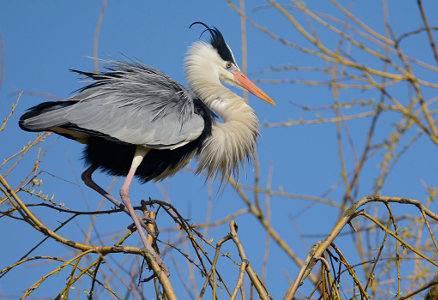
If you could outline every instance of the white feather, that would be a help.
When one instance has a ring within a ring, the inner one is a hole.
[[[254,156],[256,141],[259,131],[258,120],[253,110],[243,99],[226,88],[220,82],[221,76],[227,79],[232,75],[227,76],[223,70],[224,62],[215,50],[211,45],[203,42],[197,42],[190,49],[185,61],[185,69],[188,83],[191,88],[200,99],[223,119],[223,123],[215,120],[212,126],[212,134],[204,142],[200,153],[198,156],[198,172],[207,169],[209,176],[215,176],[221,171],[223,178],[238,173],[240,165],[247,159],[252,160]]]

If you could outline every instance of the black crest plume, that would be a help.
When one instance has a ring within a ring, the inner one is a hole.
[[[203,25],[206,29],[201,33],[201,37],[203,33],[207,31],[211,34],[211,38],[210,42],[212,46],[216,49],[218,53],[223,60],[235,63],[234,58],[220,31],[215,27],[211,28],[209,26],[202,22],[193,22],[189,27],[190,29],[193,25],[198,24]]]

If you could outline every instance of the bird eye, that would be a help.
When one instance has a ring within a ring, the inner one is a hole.
[[[226,67],[228,69],[230,69],[232,67],[232,63],[231,62],[227,62]]]

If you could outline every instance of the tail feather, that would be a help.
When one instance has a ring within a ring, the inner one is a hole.
[[[36,132],[43,131],[47,131],[51,129],[62,125],[68,122],[64,116],[69,112],[65,108],[77,102],[75,101],[59,101],[55,102],[53,101],[51,102],[45,102],[30,108],[26,113],[21,116],[19,123],[20,128],[26,131]]]

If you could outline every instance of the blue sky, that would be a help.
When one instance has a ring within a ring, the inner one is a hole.
[[[3,35],[5,55],[4,79],[0,91],[0,118],[6,116],[17,97],[17,90],[45,93],[65,99],[84,84],[68,69],[92,70],[94,34],[102,1],[83,1],[2,1],[0,12],[0,29]],[[193,1],[135,1],[125,2],[108,1],[99,35],[98,54],[100,58],[114,58],[133,57],[164,72],[184,85],[183,60],[188,46],[199,38],[201,28],[187,28],[195,20],[219,27],[239,63],[241,58],[240,20],[237,14],[228,7],[226,1]],[[258,145],[262,186],[266,185],[269,166],[273,166],[272,188],[295,194],[320,196],[341,179],[335,124],[263,129]],[[52,135],[42,147],[50,146],[40,168],[43,172],[44,191],[55,194],[55,200],[73,209],[92,210],[97,207],[100,197],[85,187],[79,179],[83,168],[81,144]],[[326,233],[333,225],[338,214],[338,210],[319,204],[314,204],[309,208],[310,201],[272,197],[273,226],[303,259],[309,248],[317,239],[309,238],[304,244],[295,226],[303,233]],[[411,151],[407,152],[396,166],[381,194],[407,197],[421,200],[428,196],[422,182],[437,186],[437,149],[427,138],[422,138]],[[306,85],[277,85],[259,83],[260,87],[278,104],[275,108],[251,96],[249,101],[256,111],[261,123],[316,118],[316,113],[304,112],[289,102],[315,107],[332,104],[332,91],[326,87],[310,87]],[[203,223],[207,209],[208,188],[202,175],[197,177],[190,172],[183,172],[157,186],[152,183],[141,185],[136,182],[132,187],[132,199],[164,199],[160,188],[166,188],[168,198],[181,212],[195,223]],[[316,80],[317,76],[307,78],[308,73],[257,74],[258,71],[281,65],[314,66],[318,64],[316,58],[303,55],[273,40],[247,24],[248,52],[248,74],[251,79],[271,79]],[[44,97],[24,93],[14,114],[1,136],[0,159],[12,155],[36,135],[20,131],[17,125],[18,118],[27,108],[45,100]],[[1,228],[8,228],[7,239],[11,246],[0,250],[3,259],[0,268],[15,261],[42,237],[19,222],[2,220]],[[263,1],[248,1],[246,8],[249,16],[289,40],[306,47],[310,45],[278,13],[270,9],[254,11],[256,7],[267,4]],[[248,257],[255,267],[257,272],[261,271],[265,234],[253,216],[246,215],[237,219]],[[288,285],[288,280],[281,274],[285,270],[293,279],[297,270],[294,264],[286,258],[281,250],[272,246],[268,275],[279,279],[273,280],[268,288],[276,298],[282,296]],[[0,281],[0,295],[17,295],[46,273],[38,267],[28,269],[27,278],[23,279],[24,268],[9,274]],[[401,0],[390,12],[396,35],[422,26],[414,5]],[[228,186],[222,193],[213,193],[213,220],[217,220],[246,206]],[[381,10],[372,9],[363,3],[355,3],[355,12],[375,30],[384,33]],[[100,217],[95,229],[100,232],[115,232],[125,229],[129,221],[124,215]],[[358,198],[371,192],[382,157],[377,155],[365,169]],[[369,118],[349,122],[349,128],[358,148],[362,149],[369,126]],[[417,47],[415,41],[405,45],[408,54],[431,62],[430,47]],[[79,239],[87,228],[89,219],[83,218],[62,233]],[[377,96],[369,91],[357,90],[340,94],[345,102],[354,99],[370,99]],[[385,119],[379,125],[376,140],[383,138],[392,130],[391,119]],[[217,241],[228,232],[228,225],[223,225],[208,232],[207,237]],[[35,295],[52,296],[59,292],[59,286],[47,284]],[[43,210],[35,210],[49,225],[56,226],[65,216],[54,219]],[[307,1],[309,6],[329,13],[336,10],[327,3]],[[113,179],[105,174],[96,174],[94,179],[105,188]],[[254,167],[248,167],[240,182],[252,184]],[[13,184],[17,184],[21,174],[18,170],[7,178]],[[335,191],[329,196],[333,201],[341,202],[342,191]],[[346,152],[348,170],[354,167],[353,154]],[[427,11],[438,11],[438,3],[427,3]],[[23,163],[30,164],[37,154],[32,152]],[[63,272],[52,282],[64,282],[66,276]],[[47,249],[60,246],[49,244],[37,254],[43,255]],[[435,73],[424,72],[425,77],[436,81]],[[112,194],[117,195],[122,182],[120,179]],[[345,114],[359,113],[360,109],[353,108]],[[402,98],[406,90],[393,91]],[[64,247],[51,254],[69,252]],[[182,298],[187,297],[182,287],[179,287]],[[255,230],[260,230],[260,237],[253,237]],[[42,266],[47,273],[54,266]],[[435,95],[433,89],[426,97],[431,98]],[[167,220],[158,226],[170,226]],[[323,117],[333,117],[331,110]],[[406,12],[412,12],[412,17],[406,18]],[[230,245],[228,251],[234,251],[234,247]]]

